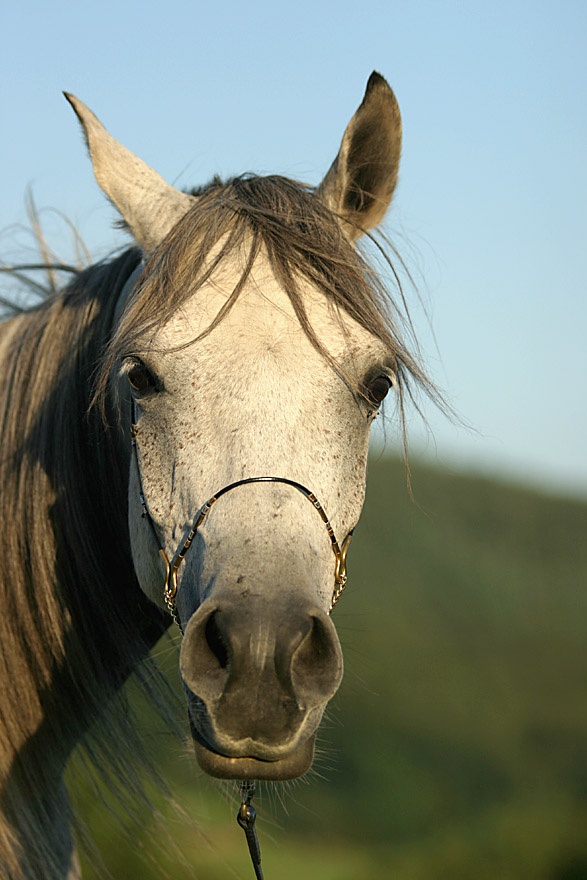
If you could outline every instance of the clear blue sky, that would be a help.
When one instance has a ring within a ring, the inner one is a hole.
[[[587,4],[581,0],[469,2],[299,2],[293,3],[111,2],[93,4],[25,1],[3,5],[0,21],[3,47],[0,56],[0,159],[3,168],[0,231],[25,219],[23,194],[31,183],[38,206],[57,207],[77,223],[90,248],[101,255],[120,243],[120,233],[111,230],[113,214],[95,185],[75,120],[60,91],[73,91],[93,108],[114,135],[176,185],[185,186],[241,171],[278,172],[316,183],[331,162],[346,123],[361,99],[370,71],[377,68],[396,90],[404,121],[404,154],[399,189],[386,227],[420,280],[421,294],[431,314],[435,344],[422,316],[417,321],[432,372],[462,416],[478,433],[451,426],[427,407],[435,438],[427,440],[414,422],[414,445],[450,468],[476,468],[587,497]],[[2,233],[1,254],[10,258],[16,250],[14,234]],[[47,214],[50,229],[58,223]]]

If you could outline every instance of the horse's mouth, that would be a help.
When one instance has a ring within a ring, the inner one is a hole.
[[[274,760],[266,760],[249,756],[232,757],[221,754],[206,744],[191,724],[196,759],[200,768],[210,776],[222,779],[241,780],[262,780],[283,781],[303,776],[309,769],[313,761],[315,736],[313,735],[295,750],[285,757]]]

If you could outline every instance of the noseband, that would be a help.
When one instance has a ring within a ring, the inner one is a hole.
[[[223,487],[202,506],[194,518],[192,526],[185,540],[170,560],[161,544],[157,530],[148,509],[144,494],[137,439],[138,427],[133,417],[131,421],[131,440],[135,458],[139,483],[139,495],[144,518],[148,518],[159,548],[159,554],[165,566],[164,600],[170,614],[181,630],[176,603],[178,570],[199,528],[203,524],[216,501],[233,489],[250,483],[280,483],[293,487],[303,494],[312,504],[319,514],[327,530],[335,557],[334,587],[328,612],[330,614],[343,592],[347,583],[346,558],[353,530],[349,532],[340,546],[324,509],[314,494],[300,483],[284,477],[265,476],[246,478],[232,483]]]

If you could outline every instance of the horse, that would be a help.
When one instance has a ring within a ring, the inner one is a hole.
[[[124,712],[112,709],[129,676],[151,686],[151,649],[172,624],[181,630],[179,669],[196,760],[207,774],[228,780],[284,780],[302,776],[312,764],[316,730],[343,674],[343,658],[332,615],[346,582],[346,553],[364,501],[370,427],[390,391],[401,418],[407,393],[430,384],[417,356],[403,339],[398,304],[361,249],[360,236],[372,237],[394,194],[400,157],[401,119],[395,95],[381,74],[373,72],[325,179],[314,188],[284,177],[247,174],[186,192],[177,190],[111,136],[79,98],[65,94],[82,127],[97,183],[117,210],[134,243],[118,255],[75,272],[69,282],[37,304],[17,311],[0,325],[0,505],[2,512],[0,651],[0,875],[11,880],[73,880],[81,876],[63,773],[78,742],[85,742],[98,763],[106,753],[121,780],[130,780],[134,739]]]

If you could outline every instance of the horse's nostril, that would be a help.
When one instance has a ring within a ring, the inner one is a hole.
[[[227,668],[229,658],[228,649],[224,641],[216,620],[217,613],[213,613],[206,622],[204,633],[207,645],[212,653],[216,658],[221,669]]]
[[[305,705],[325,703],[332,696],[338,687],[342,676],[342,657],[337,636],[329,617],[316,613],[311,616],[306,633],[292,655],[289,662],[292,683],[299,699]]]

